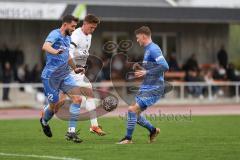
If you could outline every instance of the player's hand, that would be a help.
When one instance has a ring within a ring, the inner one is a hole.
[[[135,77],[137,78],[142,77],[146,75],[146,70],[136,70],[138,71],[134,72]]]
[[[75,73],[78,74],[80,73],[83,74],[85,73],[85,68],[81,67],[76,67],[74,70]]]
[[[144,68],[138,63],[134,63],[133,67],[132,67],[134,71],[140,70],[144,70]]]
[[[64,50],[62,49],[57,49],[56,52],[56,54],[62,54]]]

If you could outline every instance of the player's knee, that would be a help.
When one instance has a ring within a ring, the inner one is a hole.
[[[131,112],[135,112],[136,114],[137,111],[135,106],[134,105],[130,105],[132,106],[129,106],[128,111]]]
[[[57,113],[58,109],[57,103],[53,104],[51,104],[49,105],[49,109],[55,113]]]
[[[54,113],[57,113],[58,112],[60,107],[58,106],[57,105],[54,109]]]
[[[90,98],[94,98],[93,90],[90,88],[86,88],[86,97]]]
[[[65,96],[62,92],[60,95],[59,101],[61,102],[65,100],[66,98],[66,94]]]
[[[139,113],[140,115],[142,111],[141,110],[139,106],[137,105],[139,104],[135,104],[130,106],[129,106],[128,110],[129,112],[133,112],[139,115]]]
[[[78,104],[80,104],[82,101],[82,97],[80,96],[72,96],[72,99],[73,103]]]
[[[55,106],[57,105],[53,104],[49,104],[49,108],[52,112],[53,111],[55,110]]]

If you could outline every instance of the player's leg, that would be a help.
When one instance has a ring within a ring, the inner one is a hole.
[[[160,132],[160,129],[153,126],[145,117],[140,114],[138,117],[137,122],[139,125],[145,128],[149,131],[149,141],[150,143],[155,141],[155,140],[157,136]],[[149,96],[143,95],[139,95],[141,96],[136,96],[136,100],[139,104],[140,107],[142,111],[146,110],[146,109],[154,104],[159,100],[160,96],[152,95],[147,95]],[[146,98],[143,98],[144,97]]]
[[[134,104],[130,106],[129,106],[128,110],[127,125],[126,129],[126,133],[125,137],[121,140],[120,141],[118,144],[131,144],[132,142],[132,137],[137,121],[138,115],[140,115],[141,111],[141,109],[137,103]]]
[[[40,119],[40,123],[42,127],[44,134],[48,137],[52,137],[52,133],[50,127],[48,123],[53,116],[54,116],[54,109],[53,109],[55,105],[56,104],[47,104],[44,109],[42,115],[42,117]]]
[[[43,111],[42,116],[40,120],[40,121],[44,134],[49,137],[52,137],[52,133],[49,125],[48,124],[48,123],[54,115],[54,112],[57,105],[57,103],[59,99],[58,94],[59,94],[57,90],[51,87],[51,86],[48,79],[43,79],[43,81],[44,91],[49,103],[50,104],[46,105]]]
[[[47,125],[49,121],[50,121],[54,114],[54,110],[55,104],[49,103],[51,104],[48,104],[44,107],[42,115],[42,123],[45,125]]]
[[[149,133],[149,141],[150,143],[155,141],[155,139],[160,132],[160,129],[159,128],[155,128],[144,116],[140,115],[139,114],[137,121],[137,123],[141,126],[145,128],[149,131],[150,135]]]
[[[72,95],[72,96],[70,95],[73,103],[69,106],[69,112],[70,114],[68,126],[68,132],[75,132],[80,112],[81,98],[80,96],[76,96]],[[67,95],[62,92],[61,92],[59,96],[60,98],[60,102],[64,102],[68,97]]]
[[[96,101],[97,101],[94,97],[94,96],[91,83],[90,82],[84,75],[80,76],[81,75],[76,75],[75,78],[76,82],[77,80],[77,85],[79,86],[81,90],[81,94],[85,97],[86,97],[86,110],[89,112],[91,125],[90,130],[90,132],[95,133],[100,136],[102,136],[106,135],[102,128],[98,123],[96,109]]]
[[[137,119],[137,124],[138,124],[143,127],[147,129],[150,133],[155,132],[153,131],[157,129],[144,117],[145,116],[139,115]]]
[[[97,118],[96,107],[96,99],[94,97],[93,93],[92,88],[84,88],[88,91],[85,93],[89,93],[85,96],[87,96],[86,103],[86,108],[88,111],[90,115],[90,121],[91,123],[90,132],[95,133],[100,136],[103,136],[107,134],[101,129],[103,128],[99,126]]]
[[[77,122],[79,118],[80,112],[81,97],[80,96],[70,95],[70,99],[71,98],[73,103],[71,104],[69,108],[70,116],[68,127],[68,132],[76,132]]]
[[[136,123],[137,123],[141,126],[147,128],[150,132],[149,139],[150,137],[150,142],[153,142],[158,134],[159,134],[160,130],[159,128],[156,128],[148,121],[142,116],[141,117],[141,112],[147,109],[147,107],[148,107],[154,104],[159,98],[159,96],[147,96],[141,92],[137,95],[135,101],[136,99],[136,104],[133,105],[129,107],[128,112],[127,131],[125,137],[118,143],[121,144],[127,144],[132,143],[132,136]]]
[[[78,96],[70,95],[70,97],[73,102],[70,106],[69,110],[70,114],[70,116],[68,126],[68,130],[65,136],[67,140],[71,140],[76,143],[80,143],[83,141],[78,137],[78,133],[76,131],[77,123],[79,119],[80,113],[81,96]]]
[[[79,88],[78,86],[77,88],[76,82],[73,77],[69,75],[69,76],[64,79],[64,83],[62,83],[61,88],[61,90],[65,92],[70,98],[72,101],[72,103],[69,108],[70,116],[69,121],[69,125],[68,130],[65,136],[67,140],[70,140],[76,143],[80,143],[83,141],[78,137],[78,133],[76,132],[77,122],[79,118],[80,112],[80,105],[82,100],[81,96],[81,92]],[[63,96],[62,94],[61,96]]]

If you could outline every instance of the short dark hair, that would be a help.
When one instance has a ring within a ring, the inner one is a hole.
[[[63,17],[62,22],[63,23],[71,23],[73,21],[77,22],[78,24],[79,20],[79,19],[71,15],[67,15]]]
[[[144,34],[148,36],[151,36],[151,31],[149,27],[147,26],[143,26],[135,30],[135,34],[137,35],[138,34]]]
[[[99,24],[100,23],[100,19],[94,15],[92,14],[87,14],[89,15],[85,16],[84,21],[90,23]]]

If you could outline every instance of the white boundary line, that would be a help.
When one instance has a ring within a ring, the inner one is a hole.
[[[55,160],[83,160],[81,159],[74,158],[60,157],[53,156],[41,155],[35,155],[31,154],[31,155],[20,154],[6,153],[0,152],[0,158],[1,156],[16,157],[23,157],[38,158],[52,159]]]

